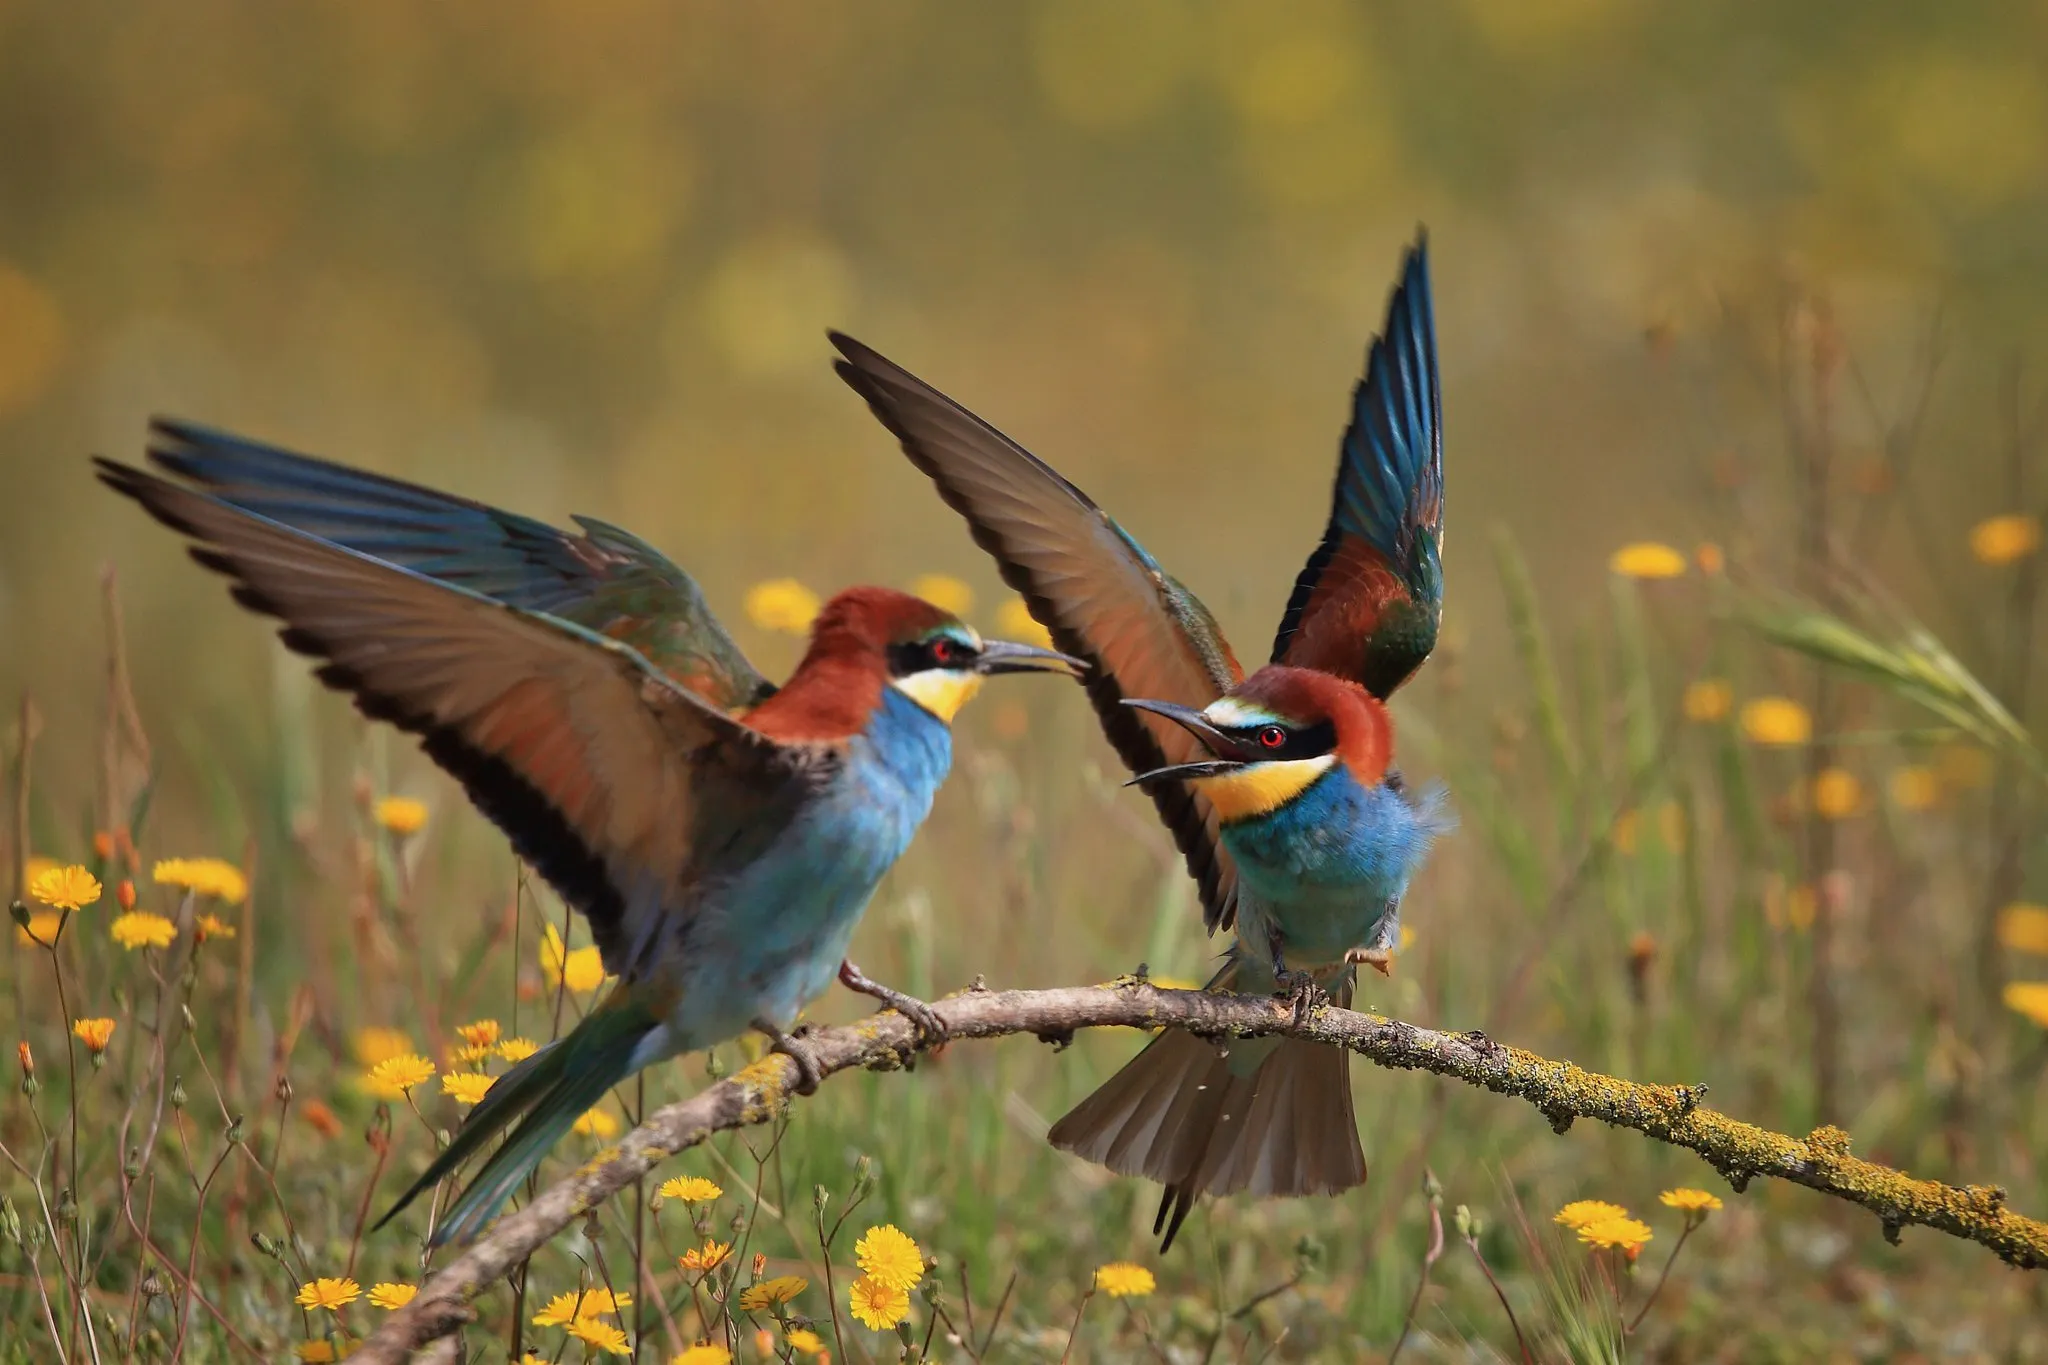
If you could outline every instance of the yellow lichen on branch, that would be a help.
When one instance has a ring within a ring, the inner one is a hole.
[[[1784,1179],[1871,1209],[1892,1241],[1906,1225],[1923,1225],[1984,1246],[2021,1269],[2048,1269],[2048,1225],[2006,1209],[2002,1189],[1924,1181],[1851,1155],[1848,1134],[1826,1126],[1799,1140],[1732,1119],[1702,1105],[1705,1085],[1651,1085],[1608,1076],[1498,1043],[1477,1032],[1447,1033],[1326,1005],[1297,1020],[1291,1005],[1262,997],[1160,989],[1130,977],[1107,985],[1035,991],[968,991],[934,1006],[955,1040],[1027,1034],[1062,1043],[1082,1028],[1179,1026],[1213,1038],[1284,1035],[1340,1045],[1383,1067],[1429,1071],[1535,1105],[1560,1133],[1581,1117],[1629,1129],[1700,1154],[1740,1192],[1756,1175]],[[499,1220],[386,1321],[352,1360],[395,1365],[420,1346],[452,1331],[472,1315],[468,1304],[571,1222],[672,1155],[723,1131],[766,1121],[786,1103],[799,1076],[791,1059],[771,1053],[735,1075],[655,1112],[606,1162],[594,1163],[550,1187],[528,1206]],[[894,1070],[914,1061],[919,1048],[909,1022],[886,1012],[853,1026],[818,1031],[805,1040],[824,1075],[855,1068]]]

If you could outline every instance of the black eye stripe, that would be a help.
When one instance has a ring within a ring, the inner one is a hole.
[[[1335,724],[1325,720],[1306,726],[1298,727],[1268,722],[1226,729],[1225,733],[1242,740],[1256,752],[1255,761],[1288,761],[1319,757],[1333,751],[1336,746]],[[1286,738],[1278,745],[1269,745],[1267,732],[1275,729],[1282,730]]]
[[[968,641],[948,635],[936,635],[920,641],[900,643],[889,646],[887,655],[891,676],[902,677],[937,668],[961,669],[970,666],[980,651]],[[947,656],[942,661],[939,656],[942,652]]]

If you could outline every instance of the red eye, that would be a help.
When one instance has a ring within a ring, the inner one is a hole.
[[[950,640],[942,638],[933,642],[930,648],[931,657],[934,663],[942,667],[950,665],[955,659],[957,652],[956,646]]]
[[[1269,725],[1259,730],[1257,738],[1260,745],[1269,749],[1277,749],[1285,744],[1288,737],[1285,729],[1276,725]]]

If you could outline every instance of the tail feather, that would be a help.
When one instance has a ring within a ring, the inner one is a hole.
[[[638,1051],[656,1023],[639,1010],[608,1004],[589,1015],[569,1036],[538,1051],[493,1084],[450,1143],[376,1225],[381,1228],[423,1192],[440,1182],[505,1128],[518,1121],[507,1140],[493,1153],[434,1230],[433,1245],[470,1241],[493,1218],[512,1193],[583,1114],[643,1064]]]
[[[1239,1042],[1236,1050],[1268,1049],[1243,1075],[1232,1069],[1232,1058],[1212,1043],[1175,1028],[1161,1033],[1139,1055],[1053,1126],[1048,1136],[1053,1145],[1122,1173],[1153,1179],[1167,1186],[1153,1232],[1163,1235],[1162,1251],[1169,1248],[1198,1195],[1248,1192],[1261,1196],[1332,1195],[1364,1183],[1368,1175],[1352,1107],[1348,1054],[1339,1048],[1287,1038],[1271,1044]]]

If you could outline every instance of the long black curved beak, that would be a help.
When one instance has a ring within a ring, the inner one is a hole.
[[[1064,671],[1075,677],[1083,676],[1089,667],[1084,660],[1060,652],[1022,643],[999,640],[984,640],[975,661],[976,671],[985,675],[1038,671]]]
[[[1213,759],[1169,766],[1137,775],[1124,785],[1142,785],[1157,781],[1220,775],[1243,767],[1254,753],[1245,742],[1216,728],[1197,710],[1173,703],[1153,699],[1125,698],[1122,705],[1152,712],[1170,719],[1195,735],[1217,757]]]

